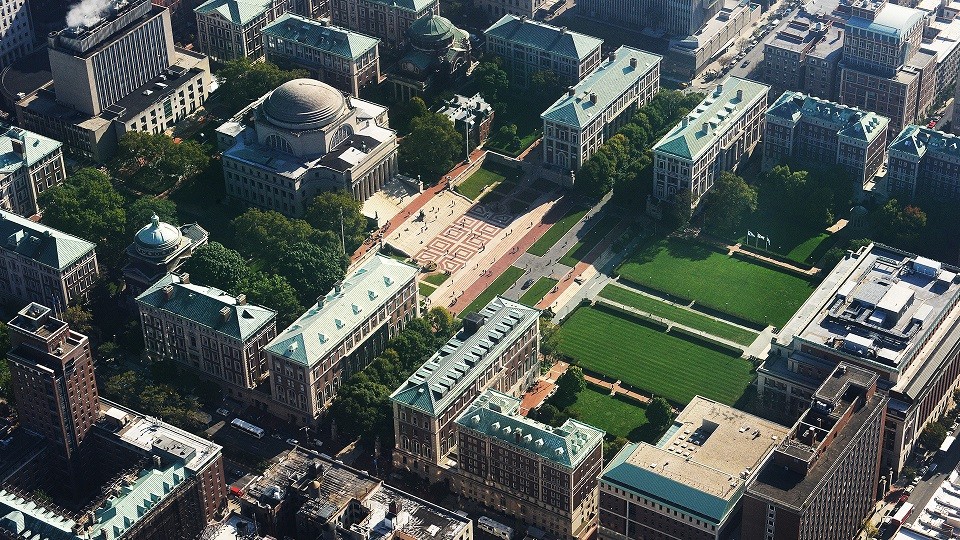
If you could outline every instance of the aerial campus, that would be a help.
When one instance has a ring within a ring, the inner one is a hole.
[[[960,306],[960,0],[924,0],[257,0],[0,0],[0,539],[73,540],[924,540],[960,537]]]

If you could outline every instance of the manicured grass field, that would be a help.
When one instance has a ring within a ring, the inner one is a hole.
[[[645,441],[651,443],[655,443],[661,435],[650,426],[645,415],[645,407],[620,398],[615,397],[588,384],[586,388],[579,394],[575,403],[568,408],[578,414],[579,420],[603,430],[609,435],[626,438],[633,442]]]
[[[753,379],[752,366],[749,362],[736,356],[710,348],[600,308],[581,307],[560,327],[560,352],[571,357],[584,368],[612,377],[678,404],[685,404],[698,394],[729,405],[736,402]]]
[[[422,281],[418,283],[418,287],[419,293],[421,297],[426,297],[433,293],[437,288],[432,285],[431,285]]]
[[[469,305],[459,314],[464,314],[478,311],[484,307],[498,295],[500,295],[513,285],[524,273],[523,269],[512,266],[507,269],[486,289]]]
[[[552,247],[583,218],[587,211],[574,208],[569,211],[566,215],[551,226],[526,252],[538,256],[543,256]]]
[[[560,260],[559,263],[572,267],[576,266],[584,257],[600,243],[603,239],[617,224],[621,220],[621,216],[607,213],[582,236],[579,239]]]
[[[501,182],[505,179],[505,175],[485,165],[479,168],[469,177],[455,187],[458,192],[474,201],[486,187]]]
[[[757,337],[757,333],[737,327],[691,311],[672,305],[613,284],[607,284],[600,293],[601,297],[632,307],[686,326],[694,328],[718,337],[749,346]]]
[[[438,286],[444,283],[450,276],[450,275],[444,272],[440,272],[426,276],[423,280],[431,285]]]
[[[540,277],[518,300],[525,305],[534,306],[559,282],[557,280],[545,277]]]
[[[813,291],[814,287],[809,281],[793,275],[719,253],[700,243],[693,241],[671,239],[641,244],[617,270],[622,277],[632,282],[682,298],[694,300],[705,307],[736,316],[755,323],[782,326]]]

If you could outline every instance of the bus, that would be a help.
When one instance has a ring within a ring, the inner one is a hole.
[[[259,439],[265,435],[265,430],[259,427],[238,418],[231,421],[231,426],[239,430]]]
[[[486,516],[482,516],[477,519],[478,528],[503,540],[511,540],[513,533],[513,529],[510,527],[494,520]]]
[[[939,454],[943,454],[947,453],[956,439],[956,436],[947,436],[939,449]]]

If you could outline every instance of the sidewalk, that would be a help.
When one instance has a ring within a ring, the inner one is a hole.
[[[612,383],[592,376],[585,373],[584,377],[587,382],[610,391],[610,395],[614,396],[618,394],[626,396],[646,405],[650,403],[651,399],[648,397],[621,387],[619,380]]]

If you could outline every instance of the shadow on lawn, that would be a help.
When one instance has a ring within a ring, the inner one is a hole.
[[[633,442],[646,442],[652,444],[656,444],[665,431],[665,430],[656,429],[651,423],[646,423],[635,428],[627,435],[627,439]]]

